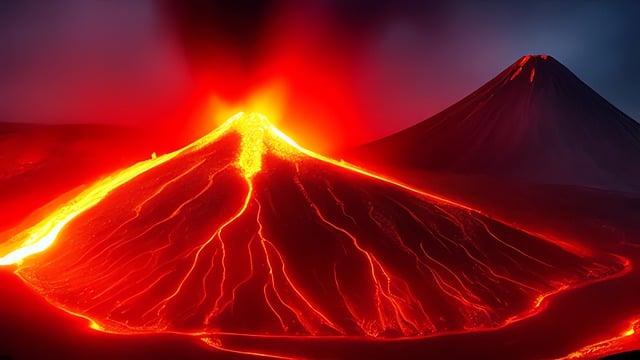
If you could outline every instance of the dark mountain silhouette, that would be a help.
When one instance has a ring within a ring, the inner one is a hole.
[[[479,174],[526,180],[536,183],[579,185],[617,190],[640,191],[640,125],[610,104],[553,57],[544,55],[528,55],[521,58],[475,92],[436,115],[414,126],[356,149],[347,158],[372,166],[469,174]]]

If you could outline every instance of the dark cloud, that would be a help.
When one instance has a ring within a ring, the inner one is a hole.
[[[313,17],[322,17],[322,21],[337,34],[335,41],[348,42],[351,46],[363,49],[374,58],[383,73],[396,66],[409,67],[405,72],[424,73],[417,79],[431,83],[446,80],[445,76],[432,76],[431,73],[447,74],[453,83],[463,82],[459,75],[465,75],[467,86],[461,85],[454,89],[447,89],[451,84],[435,84],[431,87],[406,84],[406,88],[423,92],[413,97],[428,97],[438,92],[435,87],[442,86],[453,95],[445,99],[450,102],[464,95],[520,56],[527,53],[550,53],[562,61],[615,104],[636,117],[640,117],[640,67],[634,66],[640,59],[640,28],[636,25],[640,16],[640,2],[631,0],[603,1],[482,1],[478,2],[460,1],[327,0],[323,1],[215,1],[176,1],[183,26],[183,35],[191,45],[197,39],[195,52],[213,44],[220,44],[240,50],[242,59],[259,59],[261,45],[268,32],[269,21],[288,9],[311,8],[305,15],[313,27]],[[438,109],[424,108],[414,112],[429,115]],[[435,100],[439,107],[445,101]]]
[[[200,58],[203,54],[214,57],[221,50],[233,51],[239,54],[238,58],[250,65],[260,60],[259,44],[263,41],[265,33],[265,27],[271,17],[276,15],[282,4],[274,0],[222,0],[218,1],[198,0],[190,0],[186,1],[170,1],[166,3],[166,9],[176,22],[179,34],[187,50],[197,51]]]

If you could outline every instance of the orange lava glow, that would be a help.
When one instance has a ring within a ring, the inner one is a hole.
[[[640,339],[638,339],[638,333],[640,330],[640,319],[634,319],[624,331],[610,338],[608,338],[586,346],[562,358],[563,359],[583,359],[581,358],[592,359],[599,358],[608,355],[617,353],[617,352],[640,348]]]
[[[502,327],[540,311],[546,298],[556,293],[617,274],[629,265],[616,257],[595,255],[579,246],[543,238],[489,218],[471,208],[422,191],[392,179],[305,149],[277,128],[263,115],[251,112],[234,115],[209,134],[182,149],[143,161],[98,181],[33,226],[21,232],[0,247],[0,266],[15,266],[17,274],[56,307],[89,320],[91,329],[122,334],[167,332],[197,336],[211,346],[245,354],[260,354],[227,348],[214,336],[224,334],[255,336],[328,336],[378,338],[404,338]]]

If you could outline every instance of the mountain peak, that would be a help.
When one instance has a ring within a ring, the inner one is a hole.
[[[258,113],[238,113],[229,119],[229,129],[238,133],[241,137],[241,141],[240,148],[236,164],[246,178],[250,178],[262,169],[262,159],[267,150],[283,157],[289,157],[299,152],[295,150],[298,146],[295,142],[272,124],[265,115]]]
[[[272,130],[276,129],[275,125],[270,121],[266,115],[256,112],[238,112],[225,121],[220,127],[226,130],[236,131],[242,136],[251,136],[250,134],[254,132],[270,133]]]
[[[625,191],[637,191],[640,172],[634,164],[640,159],[640,125],[613,106],[582,81],[568,68],[549,55],[525,55],[468,96],[432,117],[398,133],[361,147],[352,154],[357,161],[371,162],[379,166],[510,177],[532,182],[578,185]]]
[[[284,158],[290,158],[294,156],[298,156],[304,151],[297,143],[274,125],[269,120],[264,114],[253,112],[246,113],[240,112],[231,117],[217,128],[194,143],[190,146],[191,150],[197,150],[209,144],[213,143],[221,137],[230,134],[237,134],[241,137],[240,146],[237,157],[236,165],[242,172],[245,178],[249,179],[261,170],[262,166],[262,158],[268,152]]]
[[[533,83],[536,77],[536,72],[539,76],[545,69],[556,68],[559,66],[564,67],[554,58],[545,54],[529,54],[521,57],[508,68],[509,78],[510,81],[519,77],[523,78],[527,78],[530,83]]]
[[[526,54],[528,55],[524,55],[517,60],[516,63],[520,65],[525,65],[529,60],[552,61],[558,61],[553,58],[553,57],[546,54]]]

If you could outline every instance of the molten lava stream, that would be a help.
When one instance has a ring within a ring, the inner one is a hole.
[[[638,337],[638,333],[640,330],[640,318],[636,318],[629,322],[628,327],[618,334],[609,338],[597,342],[583,347],[576,351],[562,358],[562,360],[570,359],[589,358],[600,358],[604,356],[613,354],[630,349],[636,349],[640,348],[640,340]]]
[[[17,265],[16,273],[55,306],[91,320],[93,329],[125,334],[167,332],[189,334],[203,338],[210,346],[225,348],[216,335],[277,336],[329,336],[379,338],[403,338],[500,327],[537,312],[547,295],[615,274],[625,266],[615,257],[592,253],[581,247],[538,237],[491,219],[474,210],[302,148],[259,115],[239,113],[210,134],[183,149],[134,165],[95,184],[33,226],[18,234],[0,249],[0,265]]]

